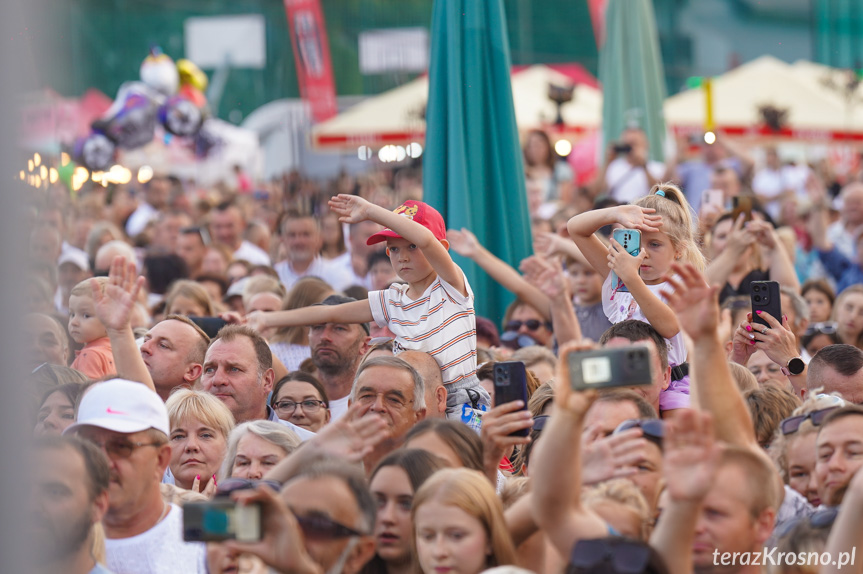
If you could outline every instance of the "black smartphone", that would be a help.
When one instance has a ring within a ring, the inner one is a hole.
[[[520,361],[496,362],[493,369],[493,378],[495,393],[495,406],[497,406],[519,400],[523,402],[524,406],[521,410],[527,410],[527,376],[525,364]],[[512,436],[528,436],[530,429],[525,429],[512,433]]]
[[[752,220],[753,197],[750,195],[740,195],[732,197],[732,209],[733,221],[737,220],[741,213],[745,214],[744,221],[748,222]]]
[[[607,348],[569,353],[567,358],[570,374],[570,384],[573,390],[581,390],[648,385],[653,384],[652,363],[649,346],[642,344],[627,345],[629,346]]]
[[[202,317],[190,316],[188,318],[205,332],[211,339],[215,338],[221,328],[228,324],[225,320],[219,317]]]
[[[774,319],[780,322],[782,321],[781,296],[779,283],[775,281],[752,281],[750,289],[750,293],[752,316],[754,322],[768,327],[770,326],[767,321],[759,316],[757,311],[763,311],[770,314]]]
[[[217,542],[232,539],[243,542],[256,542],[261,540],[262,531],[261,516],[261,510],[259,504],[237,505],[232,499],[225,497],[218,497],[206,502],[188,502],[183,505],[183,535],[185,541],[204,542]]]
[[[620,155],[629,154],[632,150],[632,145],[628,143],[618,142],[613,145],[613,149],[616,154]]]

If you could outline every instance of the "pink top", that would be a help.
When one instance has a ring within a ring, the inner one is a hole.
[[[108,337],[104,337],[92,341],[86,344],[80,351],[76,351],[76,358],[70,367],[83,373],[92,379],[97,379],[109,374],[116,374],[116,369],[114,363],[111,345]]]

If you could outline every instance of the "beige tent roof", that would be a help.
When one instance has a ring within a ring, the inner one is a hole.
[[[314,127],[311,137],[313,147],[319,149],[351,149],[361,145],[405,144],[414,141],[423,141],[425,132],[425,110],[428,94],[428,76],[423,76],[404,85],[363,101],[333,118]],[[517,123],[521,131],[553,124],[557,115],[556,105],[548,99],[547,92],[549,82],[566,86],[572,85],[570,78],[542,65],[535,65],[512,75],[513,99]],[[596,129],[601,121],[601,93],[597,89],[580,83],[575,89],[573,101],[563,105],[562,113],[566,126],[562,131],[577,134]]]
[[[763,56],[713,79],[714,121],[718,130],[735,135],[778,136],[813,140],[824,139],[863,139],[863,114],[850,115],[840,97],[832,95],[828,89],[814,81],[812,72],[803,66],[796,68],[770,56]],[[703,129],[705,118],[705,96],[702,88],[688,90],[667,99],[664,107],[667,124],[676,129]],[[785,128],[778,133],[771,132],[764,124],[759,107],[770,106],[787,111]]]

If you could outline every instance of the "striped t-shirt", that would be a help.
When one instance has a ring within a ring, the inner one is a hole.
[[[369,302],[374,319],[379,327],[387,326],[396,337],[394,344],[395,355],[405,350],[416,350],[430,354],[441,368],[443,383],[449,385],[474,376],[476,372],[476,328],[473,302],[475,298],[465,277],[467,296],[463,296],[456,288],[444,281],[438,276],[418,300],[412,300],[406,295],[409,286],[405,284],[395,285],[386,290],[369,292]]]

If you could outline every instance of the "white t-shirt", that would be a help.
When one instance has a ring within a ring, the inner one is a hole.
[[[311,351],[309,345],[302,345],[280,342],[276,342],[269,345],[274,356],[278,358],[289,372],[291,372],[299,369],[301,363],[305,360],[311,357]]]
[[[181,572],[185,574],[206,574],[206,546],[202,543],[183,542],[183,512],[181,507],[171,504],[171,509],[163,520],[147,531],[139,535],[129,538],[105,540],[108,569],[117,574],[173,574]]]
[[[609,273],[602,285],[602,299],[603,309],[610,322],[614,324],[630,319],[649,323],[631,293],[618,291],[612,295],[611,276],[613,274]],[[686,362],[687,353],[682,330],[670,339],[665,339],[668,346],[668,362],[672,367]],[[660,290],[669,289],[667,281],[656,285],[647,285],[648,289],[661,300],[665,303],[666,299],[660,295]]]
[[[134,237],[143,231],[149,223],[158,217],[159,211],[146,202],[142,202],[130,216],[126,223],[126,232],[129,237]]]
[[[409,285],[397,283],[386,290],[370,292],[368,301],[376,324],[381,327],[387,326],[395,336],[394,351],[396,355],[405,350],[416,350],[430,354],[440,366],[444,385],[449,385],[476,376],[476,325],[474,309],[474,296],[465,276],[466,296],[438,276],[416,301],[407,296]]]
[[[338,420],[348,411],[350,395],[349,395],[339,399],[329,399],[329,408],[331,415],[331,421]]]
[[[631,203],[639,198],[647,195],[651,187],[648,182],[646,175],[643,168],[630,164],[625,157],[618,157],[609,164],[606,173],[606,180],[609,196],[621,203]],[[662,178],[665,172],[665,167],[663,163],[654,161],[647,161],[647,169],[653,177],[657,179]]]
[[[244,240],[239,248],[233,254],[235,259],[244,260],[254,265],[271,265],[271,261],[269,255],[259,247],[249,242]]]
[[[308,268],[303,273],[298,273],[293,270],[287,260],[280,262],[274,266],[281,282],[285,285],[286,289],[290,290],[294,283],[302,277],[311,276],[318,277],[324,280],[336,291],[341,291],[355,284],[352,275],[347,272],[343,267],[331,261],[324,260],[321,256],[316,256]]]

